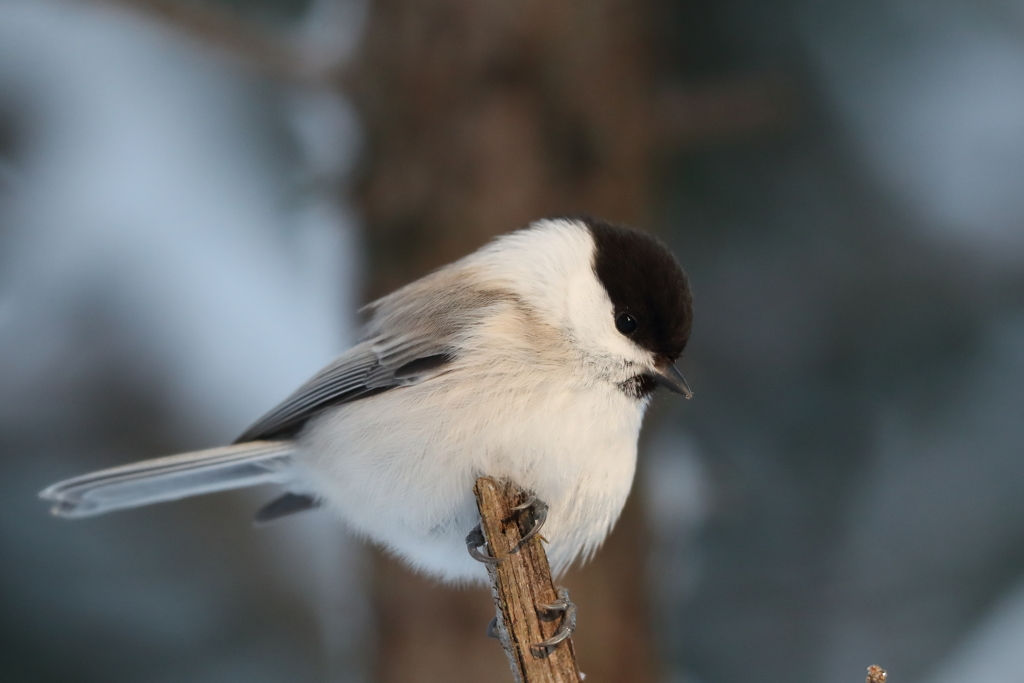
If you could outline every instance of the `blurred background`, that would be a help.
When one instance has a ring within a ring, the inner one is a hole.
[[[511,681],[500,647],[483,634],[494,608],[485,589],[454,590],[416,577],[317,513],[253,529],[251,516],[275,491],[224,494],[75,522],[52,519],[34,494],[48,483],[93,469],[229,441],[356,337],[358,305],[539,216],[583,211],[650,229],[671,244],[692,277],[697,324],[682,367],[696,392],[693,402],[659,396],[644,428],[638,480],[620,524],[593,563],[562,578],[581,608],[575,647],[588,682],[853,683],[877,662],[896,683],[1024,680],[1024,224],[1024,4],[998,0],[473,0],[0,0],[0,681],[130,683]]]

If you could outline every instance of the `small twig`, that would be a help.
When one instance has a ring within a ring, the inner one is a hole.
[[[539,649],[533,645],[553,636],[559,625],[559,618],[551,619],[536,606],[553,603],[558,599],[540,536],[535,536],[516,552],[516,547],[524,533],[532,528],[534,522],[529,514],[516,513],[512,508],[524,502],[529,496],[515,485],[499,482],[485,476],[476,481],[475,490],[482,528],[490,553],[501,561],[488,565],[492,591],[498,613],[497,633],[508,658],[515,680],[519,683],[577,683],[581,680],[570,638],[553,648]]]
[[[866,679],[866,683],[886,683],[887,679],[887,674],[885,670],[876,665],[870,665],[867,670],[868,674]]]

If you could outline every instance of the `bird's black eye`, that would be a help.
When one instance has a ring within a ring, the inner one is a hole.
[[[634,317],[627,313],[620,313],[616,318],[615,322],[617,330],[624,335],[628,335],[634,332],[637,328],[638,324]]]

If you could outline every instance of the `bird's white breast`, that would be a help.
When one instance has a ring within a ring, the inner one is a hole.
[[[414,386],[388,392],[328,411],[314,420],[300,438],[300,457],[312,489],[353,529],[390,549],[415,567],[446,580],[483,580],[486,571],[466,553],[464,537],[479,522],[472,491],[477,476],[506,477],[536,494],[551,506],[544,534],[552,567],[560,572],[578,555],[591,553],[601,543],[621,511],[632,483],[636,460],[636,444],[645,404],[627,397],[612,384],[577,381],[564,369],[548,367],[502,372],[501,365],[453,372]]]
[[[585,228],[570,221],[545,221],[528,230],[511,234],[455,264],[397,292],[376,305],[380,318],[371,329],[383,332],[400,311],[415,315],[438,289],[465,291],[464,300],[488,302],[461,311],[462,318],[475,321],[449,342],[458,356],[440,376],[331,409],[312,419],[299,438],[299,458],[309,489],[323,498],[353,529],[379,542],[420,569],[447,580],[483,580],[485,569],[467,554],[464,538],[479,521],[472,491],[476,478],[483,475],[510,479],[550,505],[544,532],[552,567],[556,572],[597,548],[621,512],[633,480],[637,440],[646,402],[626,395],[617,385],[635,374],[645,355],[615,330],[612,304],[593,270],[594,242]]]

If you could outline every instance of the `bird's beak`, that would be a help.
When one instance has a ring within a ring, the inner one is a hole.
[[[693,393],[681,372],[671,363],[668,363],[663,366],[655,368],[649,372],[651,377],[660,385],[675,393],[681,394],[687,399],[692,398]]]

